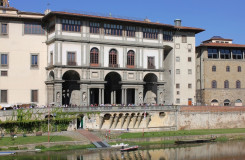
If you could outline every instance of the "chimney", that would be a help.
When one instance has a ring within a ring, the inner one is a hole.
[[[52,11],[50,9],[46,9],[44,13],[46,14],[44,15],[46,15]]]
[[[174,20],[175,26],[179,27],[180,25],[181,27],[181,19],[176,19]]]

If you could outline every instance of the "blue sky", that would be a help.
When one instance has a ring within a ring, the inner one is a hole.
[[[10,0],[10,6],[14,7],[22,11],[39,12],[43,13],[46,8],[47,10],[47,4],[50,3],[49,8],[53,11],[83,12],[84,12],[110,15],[108,14],[126,17],[134,17],[140,19],[148,18],[154,22],[159,21],[160,23],[173,24],[175,19],[181,19],[183,26],[203,28],[205,31],[196,35],[196,45],[199,45],[203,41],[215,36],[221,36],[224,38],[228,38],[233,39],[233,43],[241,44],[245,44],[245,19],[244,21],[245,13],[245,0]]]

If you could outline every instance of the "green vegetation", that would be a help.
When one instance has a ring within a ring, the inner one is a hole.
[[[144,137],[142,132],[132,133],[124,133],[118,137],[122,139],[138,138],[142,138],[159,137],[177,136],[200,135],[204,135],[219,134],[239,133],[245,133],[245,128],[235,128],[233,129],[218,129],[200,130],[189,130],[171,131],[153,132],[145,132],[144,135]]]
[[[8,118],[6,121],[2,122],[0,120],[0,128],[4,129],[6,133],[32,133],[40,131],[45,132],[47,132],[48,128],[48,117],[44,118],[44,115],[38,111],[34,114],[32,109],[19,109],[13,111],[12,117]],[[78,118],[82,118],[79,116],[80,112],[64,112],[62,108],[53,108],[50,114],[49,123],[51,131],[66,131],[70,122],[74,119]],[[88,112],[86,113],[81,113],[83,114],[87,114],[88,117],[92,114],[100,114],[100,112]]]
[[[47,148],[43,148],[42,150],[40,147],[41,151],[53,151],[66,150],[70,150],[81,149],[94,148],[94,145],[93,144],[90,144],[86,145],[74,145],[76,146],[68,145],[58,145]]]
[[[9,137],[5,137],[0,139],[0,146],[9,146],[14,145],[31,144],[40,143],[44,142],[48,142],[48,136],[30,136],[26,137],[19,137],[15,138]],[[73,141],[73,139],[69,137],[63,136],[50,136],[50,142],[54,142],[69,141]]]

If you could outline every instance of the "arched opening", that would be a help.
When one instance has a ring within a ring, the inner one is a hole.
[[[105,82],[106,80],[107,82],[105,85],[104,103],[107,104],[121,104],[121,84],[119,82],[121,81],[121,77],[118,73],[114,72],[111,72],[107,74],[105,78]]]
[[[214,99],[211,101],[211,106],[218,106],[218,100]]]
[[[235,106],[242,106],[242,100],[238,99],[235,101]]]
[[[224,106],[230,106],[230,100],[226,99],[225,101],[224,99]]]
[[[144,88],[144,103],[151,104],[156,104],[157,102],[157,77],[156,75],[152,73],[148,73],[144,78],[144,83],[145,81]]]
[[[68,71],[66,72],[65,72],[62,78],[65,82],[62,83],[62,105],[71,105],[69,104],[75,105],[79,105],[80,103],[80,84],[77,82],[81,79],[80,78],[79,74],[75,71]]]

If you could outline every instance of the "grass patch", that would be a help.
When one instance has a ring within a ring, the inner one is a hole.
[[[143,137],[143,135],[142,132],[134,133],[123,133],[123,134],[118,137],[122,139],[137,138],[142,138],[159,137],[177,136],[200,135],[204,135],[219,134],[239,133],[245,133],[245,129],[243,128],[235,128],[233,129],[218,129],[200,130],[189,130],[171,131],[153,132],[145,132]]]
[[[73,145],[75,146],[69,145],[58,145],[47,148],[42,149],[42,151],[56,151],[65,150],[69,150],[84,149],[90,148],[94,148],[96,147],[92,144],[87,144],[89,145]]]
[[[0,146],[6,146],[15,145],[32,144],[46,142],[48,142],[48,136],[29,136],[27,137],[19,137],[15,138],[7,137],[1,138],[1,141]],[[63,136],[50,136],[50,142],[54,142],[69,141],[73,141],[73,139],[69,137]]]

